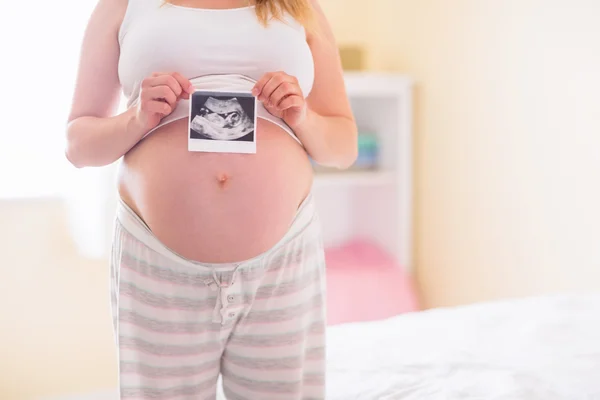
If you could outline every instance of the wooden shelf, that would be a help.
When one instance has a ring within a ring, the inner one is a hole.
[[[394,180],[394,174],[389,171],[350,171],[346,172],[315,172],[315,186],[320,187],[343,186],[376,186],[393,184]]]

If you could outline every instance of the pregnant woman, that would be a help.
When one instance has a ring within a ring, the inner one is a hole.
[[[357,130],[346,95],[340,62],[331,30],[316,0],[141,0],[99,0],[85,32],[74,97],[68,125],[66,156],[75,167],[104,166],[121,159],[118,177],[119,198],[111,263],[112,304],[119,361],[120,399],[215,399],[220,373],[225,394],[229,400],[324,399],[325,313],[324,257],[319,222],[311,194],[312,172],[309,156],[319,164],[344,169],[352,164],[357,154]],[[255,154],[188,152],[189,98],[195,90],[251,91],[258,99]],[[127,98],[127,110],[117,115],[121,90]]]

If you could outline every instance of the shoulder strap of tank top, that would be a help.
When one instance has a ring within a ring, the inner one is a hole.
[[[127,2],[127,6],[119,31],[118,38],[120,44],[128,28],[130,23],[138,16],[146,11],[158,8],[162,6],[166,2],[163,0],[122,0]]]

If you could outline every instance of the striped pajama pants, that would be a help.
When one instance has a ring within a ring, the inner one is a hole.
[[[215,400],[218,391],[229,400],[266,400],[325,399],[325,280],[324,257],[320,227],[312,196],[310,194],[301,205],[288,232],[271,250],[255,258],[240,263],[224,264],[202,264],[181,257],[163,245],[136,214],[121,201],[118,207],[111,263],[111,299],[115,337],[118,346],[120,399]]]

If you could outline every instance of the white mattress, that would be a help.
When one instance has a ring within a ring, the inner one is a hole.
[[[386,400],[391,399],[414,400],[593,400],[600,399],[600,293],[584,295],[569,295],[513,300],[407,314],[383,321],[335,326],[328,329],[328,400]]]

